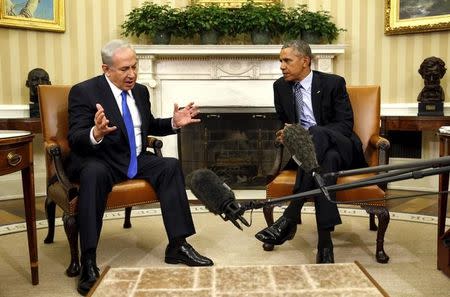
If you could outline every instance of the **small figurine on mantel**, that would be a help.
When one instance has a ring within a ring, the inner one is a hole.
[[[443,60],[437,57],[432,56],[425,59],[420,66],[418,71],[424,80],[424,86],[417,99],[419,102],[418,115],[423,116],[427,115],[432,116],[443,116],[443,102],[445,99],[444,91],[440,84],[440,80],[442,79],[446,72],[445,64]]]
[[[37,87],[39,85],[51,85],[51,81],[50,81],[48,73],[44,69],[40,68],[36,68],[31,70],[28,74],[28,78],[26,82],[26,87],[30,88],[30,100],[29,105],[30,113],[30,117],[40,117],[39,105]]]

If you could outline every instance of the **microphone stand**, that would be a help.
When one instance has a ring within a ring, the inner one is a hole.
[[[320,194],[324,194],[324,190],[328,192],[334,192],[356,188],[373,185],[381,184],[408,179],[417,179],[446,172],[450,172],[450,157],[443,157],[438,159],[415,162],[415,163],[409,165],[409,169],[405,164],[399,165],[386,165],[378,166],[380,171],[385,171],[387,167],[394,168],[400,168],[404,169],[397,172],[390,172],[379,174],[375,176],[344,184],[340,184],[325,186],[321,189],[316,189],[300,193],[262,201],[253,200],[241,205],[241,210],[243,211],[262,208],[268,206],[276,205],[295,200],[310,198]],[[357,168],[356,170],[351,170],[355,175],[368,172],[358,169]],[[332,203],[339,204],[339,202],[333,201],[327,195],[323,195]],[[373,200],[363,200],[355,202],[361,203],[375,201]],[[349,171],[342,171],[347,177]],[[445,164],[448,166],[438,167]]]
[[[429,160],[422,160],[406,164],[388,165],[381,165],[363,168],[360,168],[342,171],[332,172],[326,173],[322,175],[323,177],[334,176],[332,177],[347,176],[369,173],[375,173],[389,171],[389,170],[406,169],[409,171],[416,169],[421,169],[431,167],[436,167],[444,165],[450,165],[450,156],[445,156],[443,157],[437,158]]]

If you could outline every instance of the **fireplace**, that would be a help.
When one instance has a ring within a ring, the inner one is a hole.
[[[178,135],[178,153],[185,175],[199,168],[208,168],[214,172],[226,183],[234,189],[263,189],[266,181],[266,176],[271,169],[274,161],[275,153],[274,143],[275,139],[275,133],[281,126],[273,108],[261,107],[201,107],[201,123],[188,126],[182,129]]]

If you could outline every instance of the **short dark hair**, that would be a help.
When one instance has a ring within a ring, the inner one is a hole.
[[[306,42],[302,40],[297,39],[295,40],[290,40],[283,44],[282,49],[288,48],[292,48],[302,55],[306,56],[310,58],[310,61],[312,61],[314,57],[311,50],[310,45]]]

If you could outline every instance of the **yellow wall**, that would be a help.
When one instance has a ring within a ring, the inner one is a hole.
[[[124,20],[126,15],[132,8],[140,5],[145,0],[122,0],[118,1],[106,0],[65,0],[66,22],[66,33],[55,33],[5,28],[0,26],[0,65],[1,69],[0,90],[0,104],[27,104],[29,93],[25,83],[29,70],[38,67],[46,69],[53,84],[72,84],[100,73],[100,47],[109,40],[120,37],[120,25]],[[338,26],[348,29],[340,37],[337,43],[348,45],[344,56],[340,56],[335,66],[336,72],[346,78],[348,84],[381,84],[383,103],[413,103],[423,86],[423,81],[417,71],[424,58],[431,56],[437,56],[444,60],[450,69],[450,31],[384,36],[384,0],[283,0],[286,5],[308,4],[311,9],[323,9],[331,11]],[[446,94],[450,98],[450,70],[441,82]],[[171,1],[156,1],[178,6],[188,5],[189,0],[173,0]]]

